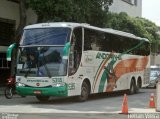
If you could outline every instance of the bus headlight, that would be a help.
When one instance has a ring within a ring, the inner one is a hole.
[[[52,84],[52,87],[56,87],[65,86],[65,83],[55,83],[57,84]]]
[[[19,82],[15,84],[17,85],[15,86],[20,86],[24,87],[26,85],[24,84]]]

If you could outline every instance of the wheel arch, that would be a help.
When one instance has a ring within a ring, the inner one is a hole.
[[[132,76],[130,81],[130,85],[133,79],[134,84],[136,84],[136,78],[133,76]]]
[[[83,82],[86,82],[89,87],[89,95],[91,92],[91,84],[89,79],[87,78],[85,78],[82,83],[83,85]]]
[[[135,93],[136,83],[136,79],[133,75],[130,79],[128,92],[126,92],[130,95],[134,94]]]

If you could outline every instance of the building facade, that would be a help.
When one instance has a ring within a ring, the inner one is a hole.
[[[6,53],[8,46],[12,43],[14,38],[15,32],[18,26],[20,21],[19,8],[19,0],[0,0],[0,86],[6,82],[6,77],[7,79],[10,73],[10,67],[11,63],[6,61]],[[36,23],[37,19],[37,17],[31,9],[28,9],[27,12],[27,24],[31,24]]]
[[[0,29],[1,27],[0,32],[0,52],[6,52],[8,45],[10,45],[12,42],[15,34],[15,30],[16,30],[18,26],[20,21],[19,10],[19,3],[18,1],[20,0],[0,0]],[[31,24],[36,23],[37,19],[37,17],[35,13],[30,9],[28,9],[27,12],[27,24]]]
[[[18,1],[20,0],[0,0],[0,29],[1,27],[0,32],[0,46],[7,46],[13,41],[14,33],[15,35],[15,30],[16,30],[18,26],[20,21],[19,10],[19,3]],[[34,12],[30,9],[28,9],[27,12],[27,24],[29,24],[36,23],[37,19],[36,14],[34,14]],[[1,52],[4,51],[6,51],[5,47],[0,47],[1,48]]]
[[[115,13],[126,12],[129,16],[136,17],[141,17],[142,15],[142,0],[113,0],[113,4],[109,7],[109,11]]]

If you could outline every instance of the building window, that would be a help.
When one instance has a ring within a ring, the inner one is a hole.
[[[133,5],[137,5],[137,0],[121,0],[128,3],[129,4]]]
[[[0,18],[0,44],[4,46],[6,46],[10,45],[13,41],[15,33],[15,21],[13,20],[6,19]]]

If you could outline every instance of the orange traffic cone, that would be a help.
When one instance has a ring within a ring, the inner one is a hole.
[[[151,93],[150,97],[150,101],[149,106],[151,108],[155,108],[154,95],[154,93]]]
[[[124,94],[124,97],[122,105],[122,114],[128,114],[128,101],[127,96],[128,95]]]

